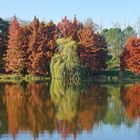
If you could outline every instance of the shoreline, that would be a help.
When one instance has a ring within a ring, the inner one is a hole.
[[[95,83],[102,83],[100,84],[105,83],[129,83],[140,82],[140,74],[135,74],[128,71],[126,71],[123,73],[121,75],[119,70],[105,70],[103,71],[95,72],[91,75],[88,75],[82,76],[82,81],[85,82],[87,81]],[[25,82],[38,81],[45,81],[54,80],[58,80],[58,79],[59,78],[51,78],[51,76],[49,75],[24,75],[26,76],[15,74],[2,74],[1,72],[0,77],[0,82],[9,82],[13,83],[25,81]],[[62,80],[63,79],[59,79],[60,80]]]

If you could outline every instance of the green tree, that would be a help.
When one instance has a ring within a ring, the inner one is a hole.
[[[126,115],[125,112],[122,102],[120,98],[121,98],[120,95],[121,97],[120,93],[121,89],[120,86],[116,85],[108,85],[106,86],[109,98],[107,108],[107,112],[105,117],[103,121],[106,124],[117,125],[121,125],[121,123],[123,123],[128,126],[130,125],[130,121]]]
[[[4,72],[4,56],[6,52],[8,41],[8,34],[9,24],[6,20],[5,22],[1,17],[0,20],[0,72]]]
[[[55,54],[52,58],[50,67],[52,76],[52,78],[61,78],[76,79],[76,75],[77,76],[79,77],[80,71],[81,66],[80,63],[77,53],[77,43],[69,38],[66,39],[64,38],[60,39],[59,39],[56,41],[58,46],[58,50],[57,54]]]
[[[123,34],[120,28],[111,28],[109,29],[104,29],[102,32],[102,33],[106,40],[108,46],[110,59],[109,58],[108,64],[108,68],[118,68],[120,65],[120,56],[122,52],[124,38],[123,40]]]
[[[134,27],[128,26],[122,31],[124,38],[123,36],[124,40],[123,47],[125,47],[127,39],[131,37],[136,37],[137,35],[136,31],[132,28]]]
[[[121,30],[121,28],[115,28],[105,29],[102,31],[102,35],[105,37],[107,45],[110,47],[108,47],[109,51],[109,55],[108,68],[119,68],[120,64],[120,55],[121,55],[127,39],[130,37],[134,37],[136,36],[136,32],[135,31],[131,26],[127,26],[124,30]]]

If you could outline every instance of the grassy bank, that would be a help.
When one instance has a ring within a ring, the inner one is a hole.
[[[85,79],[83,76],[83,80],[85,81],[89,81],[101,83],[117,83],[124,82],[128,83],[135,82],[140,82],[140,74],[135,74],[128,71],[126,71],[123,73],[122,73],[118,70],[105,70],[103,71],[95,71],[91,74],[93,75],[89,75],[87,76],[86,74]],[[52,78],[49,76],[41,76],[25,75],[25,76],[14,74],[0,74],[0,82],[19,82],[24,81],[28,82],[33,81],[44,81],[49,80]]]
[[[107,83],[122,83],[120,82],[129,83],[140,82],[140,74],[136,74],[129,71],[121,72],[118,70],[105,70],[103,71],[93,72],[92,76],[95,78],[92,78],[93,83],[94,82]]]
[[[28,82],[33,81],[41,81],[50,80],[50,77],[46,76],[39,76],[25,75],[25,76],[13,74],[0,74],[0,82],[17,82],[24,81]]]

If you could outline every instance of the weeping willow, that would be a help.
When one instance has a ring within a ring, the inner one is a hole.
[[[73,86],[69,86],[65,85],[65,83],[61,80],[52,80],[50,91],[51,95],[51,98],[55,105],[57,113],[56,114],[57,119],[62,120],[71,120],[75,117],[77,113],[78,103],[80,95],[80,89],[77,87]]]
[[[50,67],[52,78],[71,79],[77,80],[80,79],[81,68],[80,61],[77,54],[77,43],[69,38],[66,39],[64,38],[61,39],[57,39],[56,44],[57,42],[58,49],[57,53],[53,56],[51,62]]]

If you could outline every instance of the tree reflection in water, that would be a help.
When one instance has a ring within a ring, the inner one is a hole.
[[[132,84],[128,86],[123,86],[121,89],[121,98],[125,108],[127,114],[130,120],[134,121],[138,118],[140,117],[140,84]]]
[[[48,133],[52,133],[55,128],[55,123],[54,125],[55,120],[54,116],[55,112],[55,109],[52,101],[49,95],[49,90],[47,89],[48,85],[48,83],[31,83],[29,84],[24,86],[20,84],[6,84],[5,87],[5,98],[4,98],[6,105],[8,117],[8,127],[9,133],[10,133],[15,137],[18,131],[27,131],[31,130],[34,137],[37,137],[39,133],[43,133],[44,129],[48,131]]]
[[[0,84],[0,123],[1,121],[0,130],[0,135],[5,134],[9,134],[16,138],[16,135],[20,132],[32,132],[32,136],[35,138],[42,134],[46,132],[52,135],[57,131],[64,139],[71,135],[76,139],[76,136],[84,131],[91,132],[93,128],[97,127],[103,123],[106,124],[121,125],[122,121],[126,126],[131,126],[129,119],[133,121],[140,117],[140,95],[139,93],[140,89],[140,85],[138,84],[127,86],[121,86],[121,89],[119,86],[94,84],[88,85],[67,85],[59,80],[53,80],[50,87],[47,82],[33,82],[29,83],[9,84],[11,83],[4,84]],[[125,106],[123,108],[122,102]],[[119,95],[121,90],[121,96]]]
[[[106,88],[98,85],[90,86],[89,85],[88,90],[81,88],[81,86],[77,86],[69,85],[69,86],[62,84],[64,83],[60,80],[56,80],[58,81],[53,81],[51,87],[51,96],[56,108],[56,116],[58,120],[57,127],[58,132],[61,133],[62,137],[65,138],[70,134],[74,134],[74,137],[83,130],[90,131],[92,130],[94,123],[98,124],[104,117],[106,113],[107,108],[107,92]]]
[[[107,113],[105,117],[104,122],[105,124],[109,124],[114,126],[116,127],[117,125],[117,127],[123,123],[124,124],[127,126],[131,126],[132,125],[131,121],[130,121],[125,113],[125,112],[122,102],[120,98],[120,85],[108,85],[106,86],[107,88],[108,96],[108,100]]]

